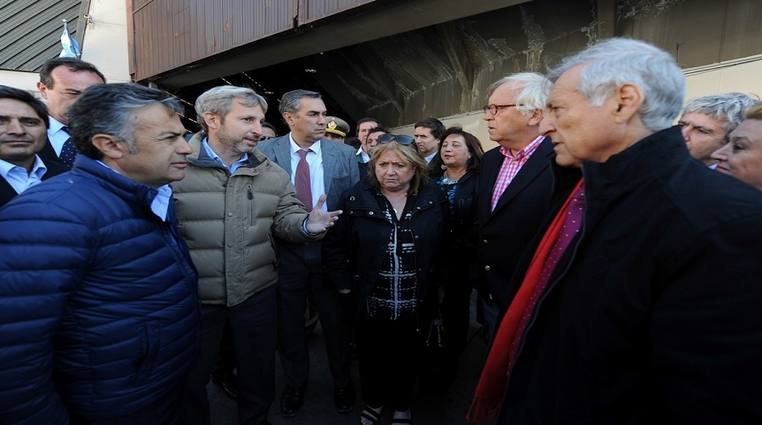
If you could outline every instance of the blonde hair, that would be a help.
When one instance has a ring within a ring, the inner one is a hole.
[[[380,189],[380,183],[377,178],[375,172],[375,165],[379,157],[386,152],[394,152],[404,162],[406,162],[414,168],[414,175],[410,183],[409,194],[415,196],[428,180],[428,166],[425,161],[415,149],[412,145],[402,145],[394,141],[377,145],[370,149],[370,159],[368,169],[369,182],[375,187]]]

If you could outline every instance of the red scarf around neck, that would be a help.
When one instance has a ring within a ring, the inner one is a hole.
[[[530,301],[541,283],[543,268],[560,235],[572,200],[582,188],[582,180],[580,180],[572,191],[548,228],[536,250],[519,289],[500,324],[480,377],[471,406],[466,416],[467,420],[474,425],[487,421],[495,421],[498,417],[508,381],[511,366],[516,361],[511,356],[517,352],[511,348],[515,346],[516,339],[521,337],[520,332],[522,318],[534,304]]]

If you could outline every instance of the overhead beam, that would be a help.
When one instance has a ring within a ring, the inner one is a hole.
[[[232,50],[146,79],[169,88],[183,87],[203,82],[221,76],[225,76],[269,66],[291,60],[412,30],[527,2],[529,0],[418,0],[414,2],[409,1],[375,2],[369,6],[330,17]]]

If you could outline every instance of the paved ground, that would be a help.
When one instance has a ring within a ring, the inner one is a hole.
[[[269,420],[275,425],[359,425],[359,410],[361,409],[359,389],[357,407],[353,413],[344,415],[337,414],[333,406],[333,386],[328,367],[320,328],[318,327],[310,338],[311,374],[305,397],[305,405],[296,417],[287,419],[280,416],[278,405],[283,383],[279,379],[282,374],[279,364],[276,385],[276,399],[271,410]],[[413,417],[415,425],[466,425],[464,416],[468,406],[486,354],[486,346],[479,335],[471,338],[468,346],[462,358],[459,374],[448,396],[423,396],[413,410]],[[212,411],[213,425],[237,425],[236,405],[214,384],[209,384],[209,394]],[[469,335],[476,335],[479,329],[474,323]],[[354,365],[355,383],[359,383],[355,361]],[[380,424],[389,424],[391,413]]]

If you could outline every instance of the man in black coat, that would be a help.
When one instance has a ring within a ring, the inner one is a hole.
[[[533,73],[521,73],[507,76],[491,85],[488,104],[484,109],[490,139],[501,145],[487,152],[482,160],[479,184],[480,190],[477,215],[479,224],[478,253],[479,267],[483,274],[482,300],[489,334],[493,333],[496,322],[513,298],[516,288],[509,284],[517,262],[525,248],[540,226],[550,206],[552,178],[549,166],[553,150],[549,140],[540,135],[538,127],[543,115],[543,110],[550,84],[546,77]]]
[[[41,68],[39,81],[37,87],[48,108],[49,115],[48,138],[39,156],[49,164],[55,162],[71,170],[77,151],[69,132],[68,112],[71,107],[84,91],[91,86],[105,83],[105,77],[94,65],[76,58],[66,57],[50,59]]]
[[[507,371],[509,378],[499,424],[762,424],[762,362],[762,315],[758,314],[762,299],[762,261],[762,194],[757,190],[710,170],[690,157],[678,128],[671,125],[681,110],[685,84],[681,70],[669,54],[644,42],[613,38],[564,60],[550,76],[554,83],[541,129],[558,148],[584,163],[584,215],[579,234],[558,261],[532,309]]]
[[[46,130],[48,126],[48,118],[46,106],[26,91],[10,87],[0,85],[0,206],[5,204],[22,192],[46,179],[66,171],[66,169],[54,162],[45,162],[37,155],[46,143]]]
[[[432,117],[428,117],[419,121],[414,124],[414,133],[415,141],[418,151],[427,163],[429,168],[429,175],[434,178],[442,175],[442,162],[439,153],[439,149],[442,137],[446,129],[443,123],[439,120]]]

